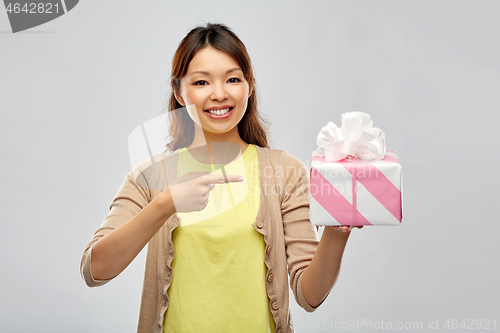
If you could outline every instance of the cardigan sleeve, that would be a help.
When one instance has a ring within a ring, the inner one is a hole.
[[[312,307],[306,300],[303,294],[301,283],[302,275],[305,269],[310,263],[319,244],[319,237],[317,232],[320,227],[311,225],[310,216],[309,179],[308,171],[303,162],[286,152],[282,155],[282,163],[279,164],[285,168],[283,171],[283,193],[281,207],[284,232],[286,256],[291,287],[296,300],[299,305],[308,312],[313,312],[325,301],[323,300],[317,307]]]
[[[111,203],[109,207],[109,213],[104,219],[101,225],[95,232],[89,243],[86,246],[82,255],[80,265],[80,272],[86,284],[90,287],[95,287],[103,285],[112,280],[113,278],[105,280],[95,280],[92,274],[91,267],[92,246],[100,239],[131,219],[141,211],[151,200],[151,193],[147,175],[151,169],[144,164],[138,164],[127,174],[118,191]]]

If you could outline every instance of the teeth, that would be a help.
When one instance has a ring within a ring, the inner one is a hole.
[[[215,115],[222,115],[227,113],[228,111],[229,113],[230,108],[225,108],[227,109],[217,110],[209,110],[208,112]]]

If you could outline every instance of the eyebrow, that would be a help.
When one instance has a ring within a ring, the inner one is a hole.
[[[208,75],[210,75],[210,73],[205,71],[194,71],[187,75],[199,74]],[[243,71],[239,68],[233,68],[231,69],[230,69],[225,73],[228,74],[235,71]]]

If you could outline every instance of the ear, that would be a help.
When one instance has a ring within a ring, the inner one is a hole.
[[[251,86],[249,90],[248,98],[250,98],[250,96],[251,96],[253,92],[253,88]]]
[[[175,99],[176,97],[177,102],[183,106],[185,106],[184,100],[183,99],[181,95],[179,90],[175,88],[175,87],[172,83],[171,87],[174,94]]]

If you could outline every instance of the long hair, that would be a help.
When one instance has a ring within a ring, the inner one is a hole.
[[[169,130],[170,141],[166,146],[170,152],[190,145],[194,139],[195,130],[193,121],[187,112],[169,112],[183,107],[175,98],[174,91],[180,92],[180,80],[186,75],[189,64],[197,52],[206,47],[210,46],[231,56],[240,66],[252,92],[248,100],[246,112],[237,126],[240,137],[246,143],[268,148],[267,130],[270,123],[258,113],[254,74],[249,56],[245,46],[233,31],[228,27],[222,24],[209,23],[205,26],[198,26],[190,31],[181,42],[173,58],[171,77],[172,90],[168,104]]]

